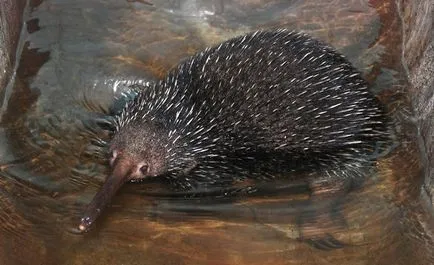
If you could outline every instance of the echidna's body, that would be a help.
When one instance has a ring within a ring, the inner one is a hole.
[[[168,177],[176,187],[187,189],[193,186],[226,185],[249,178],[267,180],[279,177],[293,178],[296,172],[320,172],[324,178],[358,178],[357,168],[370,165],[369,155],[377,142],[385,141],[388,137],[388,129],[380,106],[375,98],[368,90],[367,84],[345,58],[328,46],[301,33],[280,30],[259,32],[235,38],[200,53],[184,61],[162,81],[142,91],[133,101],[129,102],[117,120],[117,130],[111,143],[113,175],[107,182],[114,182],[116,187],[125,181],[154,176]],[[101,209],[102,205],[99,201],[106,187],[96,197],[89,209]],[[83,218],[83,231],[92,222],[94,218]],[[347,172],[344,168],[353,168]],[[115,181],[111,178],[124,180]]]

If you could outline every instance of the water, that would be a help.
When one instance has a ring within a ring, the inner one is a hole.
[[[1,107],[0,142],[0,264],[353,264],[432,264],[434,260],[430,230],[434,226],[420,201],[421,167],[411,109],[405,95],[407,83],[400,61],[401,30],[399,17],[392,1],[301,1],[272,1],[250,0],[216,1],[155,1],[152,7],[140,1],[98,0],[87,1],[33,0],[27,20],[27,33],[22,36],[25,42],[15,82],[6,104]],[[304,207],[321,208],[321,204],[310,206],[306,203],[308,196],[307,192],[286,193],[276,196],[261,196],[233,203],[225,200],[186,200],[164,196],[164,186],[160,184],[128,185],[121,190],[93,230],[84,235],[75,235],[68,231],[76,225],[81,214],[109,172],[104,158],[90,155],[94,147],[90,143],[95,133],[104,139],[108,138],[99,130],[92,131],[88,125],[108,109],[124,89],[121,81],[130,80],[144,82],[159,79],[183,58],[205,47],[253,29],[283,27],[302,30],[330,43],[347,56],[362,72],[380,98],[389,108],[389,114],[396,122],[399,144],[392,153],[378,161],[376,172],[364,187],[348,195],[340,210],[346,224],[336,224],[327,219],[325,213],[320,214],[318,223],[304,228],[304,236],[320,236],[329,234],[346,245],[342,248],[325,251],[299,241],[300,231],[297,221]]]

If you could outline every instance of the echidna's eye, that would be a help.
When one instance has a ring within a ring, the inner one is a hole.
[[[140,172],[144,175],[146,176],[148,173],[148,169],[149,169],[148,165],[142,165],[140,168]]]
[[[116,159],[118,154],[116,150],[112,150],[109,155],[109,161],[111,166],[113,166],[114,163]]]

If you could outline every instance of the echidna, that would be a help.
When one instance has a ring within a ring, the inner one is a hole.
[[[368,167],[374,159],[370,156],[377,142],[386,142],[389,137],[388,124],[381,106],[357,70],[341,55],[329,46],[302,33],[283,30],[259,31],[231,39],[197,54],[185,60],[164,79],[144,89],[128,103],[116,120],[116,129],[109,147],[112,172],[87,209],[79,226],[80,231],[86,231],[124,182],[150,178],[165,178],[174,188],[186,190],[202,187],[216,187],[225,189],[245,180],[268,181],[283,179],[293,180],[298,176],[303,176],[308,181],[340,179],[354,181],[364,177],[359,168]]]

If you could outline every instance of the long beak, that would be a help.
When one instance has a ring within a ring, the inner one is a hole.
[[[112,198],[120,188],[128,179],[130,174],[129,169],[127,164],[122,161],[118,161],[114,166],[114,169],[111,175],[107,178],[105,182],[101,188],[88,206],[82,218],[78,227],[80,232],[84,232],[88,231],[91,226],[99,216],[104,208],[108,205]]]

